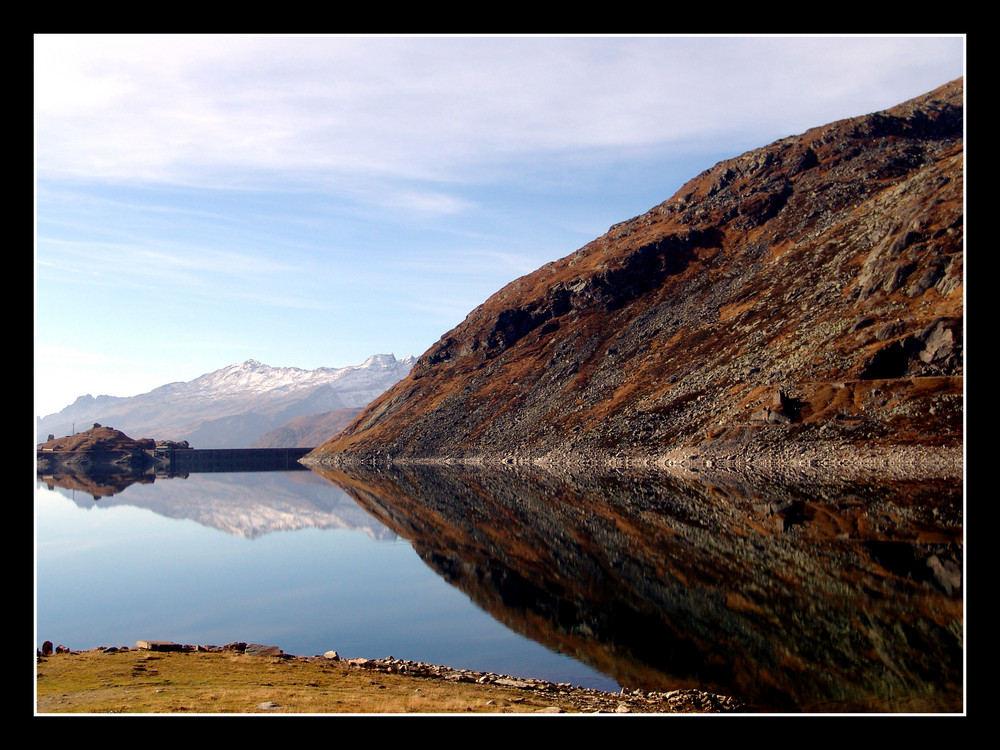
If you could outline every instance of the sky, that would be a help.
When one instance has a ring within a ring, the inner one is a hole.
[[[673,195],[687,180],[724,159],[835,120],[885,109],[964,75],[966,39],[960,35],[853,36],[265,35],[35,35],[34,40],[35,268],[34,370],[36,415],[54,414],[83,394],[132,396],[247,360],[306,369],[358,365],[374,353],[419,356],[489,296],[518,277],[575,251],[616,223],[643,213]]]

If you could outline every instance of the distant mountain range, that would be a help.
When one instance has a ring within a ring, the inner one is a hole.
[[[184,382],[169,383],[144,394],[128,397],[84,395],[59,412],[37,420],[37,442],[44,442],[50,434],[58,437],[91,427],[95,422],[116,428],[135,438],[148,437],[164,440],[187,440],[194,448],[253,448],[266,434],[271,433],[258,447],[310,447],[319,443],[300,443],[299,439],[314,439],[315,429],[333,429],[324,437],[329,437],[351,416],[408,374],[414,362],[413,356],[398,360],[391,354],[376,354],[358,366],[307,370],[291,367],[272,367],[251,359]]]

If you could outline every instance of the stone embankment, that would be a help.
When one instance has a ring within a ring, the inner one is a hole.
[[[539,679],[514,677],[493,673],[459,669],[419,662],[396,659],[390,656],[382,659],[355,658],[347,660],[352,667],[408,676],[437,678],[451,681],[490,684],[563,696],[571,696],[574,704],[583,711],[624,713],[731,712],[745,708],[741,702],[729,697],[697,690],[675,690],[663,692],[637,690],[613,693],[575,686],[568,683],[554,683]],[[331,658],[332,651],[320,658]]]
[[[235,642],[223,646],[178,644],[174,642],[139,640],[134,648],[147,651],[196,652],[230,652],[269,657],[283,661],[337,662],[350,668],[417,679],[437,679],[460,683],[489,684],[551,697],[563,703],[569,702],[577,711],[595,713],[695,713],[748,711],[748,707],[737,699],[703,691],[688,689],[660,692],[636,690],[613,693],[561,683],[444,666],[395,658],[391,656],[379,659],[355,658],[342,659],[335,650],[316,656],[297,656],[285,653],[278,646]],[[37,654],[39,658],[48,658],[56,654],[77,653],[62,645],[55,646],[47,640]],[[108,653],[129,651],[129,646],[100,647],[96,650]],[[553,706],[543,712],[564,713],[564,709]],[[257,709],[279,708],[278,703],[271,706],[260,704]]]
[[[389,465],[396,464],[506,467],[544,470],[551,473],[576,473],[594,471],[662,470],[681,474],[717,473],[761,474],[783,479],[892,480],[962,479],[964,469],[964,451],[962,446],[937,447],[919,446],[868,447],[848,444],[806,443],[792,443],[761,446],[728,444],[718,445],[704,444],[679,448],[659,455],[591,454],[554,451],[532,455],[500,454],[450,457],[398,458],[388,455],[368,455],[333,454],[308,456],[300,462],[306,465],[349,468],[353,465]]]

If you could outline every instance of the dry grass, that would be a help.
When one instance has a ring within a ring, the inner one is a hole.
[[[236,714],[259,713],[499,713],[534,712],[557,705],[569,712],[577,710],[566,697],[499,686],[372,672],[335,661],[316,659],[288,659],[223,652],[198,653],[129,651],[106,653],[99,650],[59,655],[38,659],[36,713],[199,713]]]

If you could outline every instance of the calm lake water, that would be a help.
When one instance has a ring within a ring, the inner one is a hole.
[[[219,646],[234,641],[277,645],[289,654],[312,655],[335,649],[344,657],[394,657],[615,690],[615,681],[565,655],[554,653],[497,622],[427,566],[408,543],[363,510],[340,489],[311,471],[199,474],[133,485],[96,501],[84,489],[49,488],[40,481],[35,496],[38,648],[44,639],[76,649],[134,644],[140,638]]]
[[[411,469],[367,474],[311,471],[199,474],[102,489],[70,477],[36,489],[37,639],[81,649],[153,639],[216,645],[240,641],[277,645],[290,654],[311,655],[335,649],[344,657],[396,657],[613,690],[623,687],[662,690],[697,687],[740,697],[762,710],[788,712],[958,712],[963,706],[964,661],[962,492],[950,484],[878,486],[805,482],[786,487],[760,477],[704,476],[691,481],[661,475],[562,477],[504,472]]]

